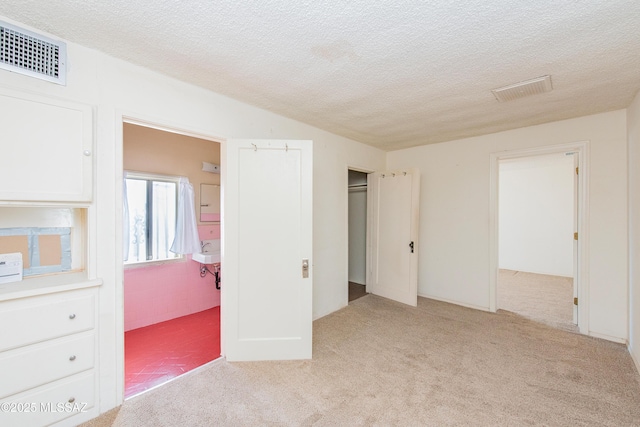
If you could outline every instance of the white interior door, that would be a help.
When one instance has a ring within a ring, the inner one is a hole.
[[[224,163],[223,174],[222,262],[225,278],[222,288],[222,325],[223,353],[229,361],[301,359],[311,358],[312,348],[312,141],[231,140],[222,145]]]
[[[419,171],[411,169],[404,171],[376,172],[368,175],[368,209],[370,216],[368,223],[370,240],[367,291],[412,306],[417,306],[418,225],[419,221],[419,192],[420,178]]]

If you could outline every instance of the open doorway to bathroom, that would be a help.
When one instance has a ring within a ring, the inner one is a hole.
[[[367,173],[354,170],[348,170],[348,254],[349,258],[348,263],[348,301],[350,302],[366,295],[366,238],[367,216]]]
[[[577,310],[574,304],[574,298],[577,294],[576,282],[577,260],[577,245],[574,239],[574,233],[577,229],[577,155],[573,152],[558,152],[554,153],[501,160],[499,164],[499,241],[497,291],[497,308],[515,313],[522,316],[554,327],[577,332]]]
[[[219,263],[203,264],[192,259],[191,255],[176,255],[170,251],[174,237],[180,177],[186,177],[193,188],[195,219],[199,242],[211,246],[219,245],[220,233],[220,210],[212,212],[208,205],[220,199],[201,193],[202,189],[217,189],[219,195],[220,181],[219,170],[211,165],[220,165],[220,143],[125,122],[123,126],[123,165],[125,180],[124,199],[128,201],[126,209],[128,220],[123,231],[124,273],[124,312],[125,398],[129,398],[159,385],[220,357],[220,298],[221,274]]]

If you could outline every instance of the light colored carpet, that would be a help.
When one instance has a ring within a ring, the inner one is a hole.
[[[640,426],[640,378],[625,346],[552,328],[506,312],[492,314],[422,298],[418,298],[418,308],[412,308],[372,295],[365,295],[341,310],[314,322],[314,348],[312,360],[302,361],[230,363],[219,360],[163,386],[127,401],[119,408],[91,422],[87,426],[456,426]]]
[[[497,301],[498,309],[505,310],[518,314],[532,320],[544,323],[548,325],[570,331],[577,332],[578,328],[573,322],[573,279],[569,277],[564,277],[531,273],[509,270],[499,270],[498,277]]]

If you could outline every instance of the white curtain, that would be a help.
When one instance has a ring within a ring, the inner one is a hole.
[[[127,261],[129,256],[130,238],[130,224],[128,198],[127,191],[126,172],[123,178],[123,249],[123,261]]]
[[[192,185],[189,182],[188,178],[181,177],[179,183],[179,191],[175,239],[169,251],[178,254],[188,254],[201,252],[201,248],[198,233],[196,219],[194,190]]]

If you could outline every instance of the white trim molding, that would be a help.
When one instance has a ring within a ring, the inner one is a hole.
[[[470,304],[465,303],[435,296],[421,293],[418,293],[418,297],[419,297],[442,302],[475,310],[486,312],[490,312],[489,308],[487,307]]]
[[[633,361],[638,372],[639,374],[640,372],[640,360],[638,360],[635,356],[634,352],[632,350],[630,345],[628,343],[627,348],[627,349],[629,352]]]

